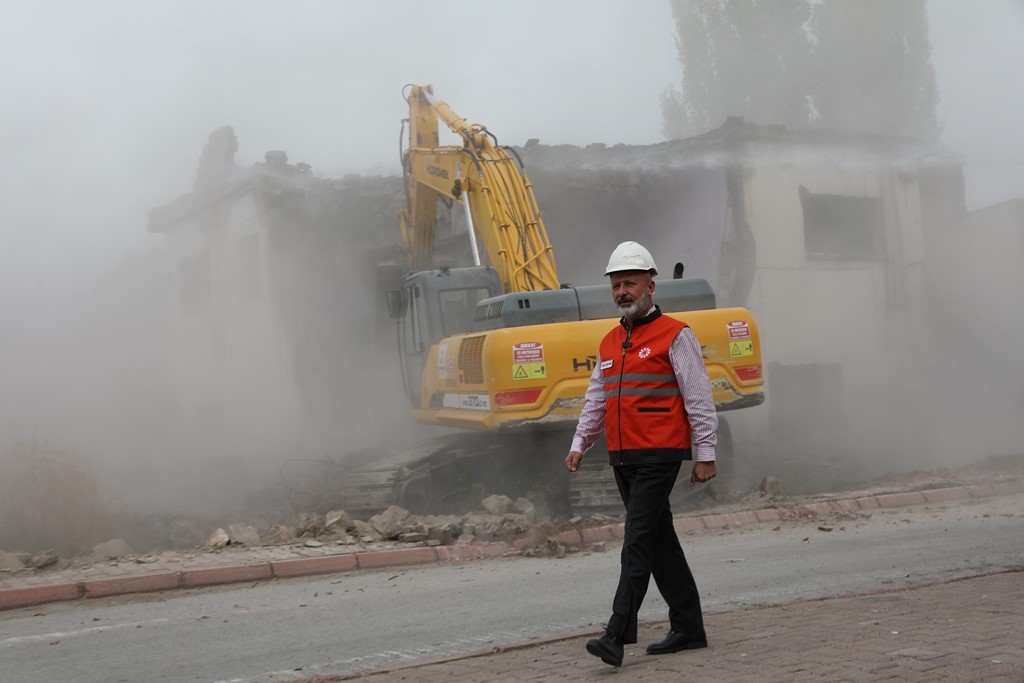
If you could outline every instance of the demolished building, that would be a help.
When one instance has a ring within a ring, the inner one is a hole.
[[[747,434],[841,430],[847,409],[843,386],[856,385],[865,365],[886,352],[925,311],[931,273],[930,236],[951,233],[965,216],[963,182],[958,162],[917,139],[788,129],[732,120],[703,136],[653,145],[544,145],[534,139],[518,149],[535,188],[564,281],[577,285],[599,283],[602,261],[618,241],[636,238],[655,254],[665,278],[679,273],[709,279],[722,306],[746,306],[759,320],[769,375],[768,405],[733,416]],[[289,164],[284,153],[269,153],[264,163],[242,170],[232,161],[237,144],[229,128],[212,133],[191,193],[153,211],[149,228],[164,235],[177,277],[175,375],[196,435],[226,448],[250,448],[276,440],[287,450],[301,433],[324,452],[366,447],[381,434],[395,435],[409,425],[394,355],[393,329],[383,316],[382,290],[397,282],[402,272],[397,215],[404,201],[401,177],[317,178],[307,166]],[[469,265],[469,250],[455,209],[437,235],[447,265]]]
[[[375,346],[380,335],[373,323],[378,317],[372,291],[376,271],[366,254],[390,239],[388,217],[398,213],[401,186],[395,179],[351,176],[340,179],[317,178],[306,164],[290,164],[284,152],[267,152],[264,162],[242,169],[233,162],[238,142],[228,126],[212,133],[201,157],[193,191],[151,211],[148,230],[164,235],[166,252],[176,279],[169,308],[172,319],[173,377],[193,449],[283,455],[296,452],[296,444],[319,448],[368,423],[370,399],[353,400],[353,386],[367,389],[361,372],[376,361]],[[349,436],[348,443],[358,446],[360,439]]]
[[[892,349],[921,318],[928,295],[930,237],[950,233],[965,214],[961,169],[954,157],[916,138],[815,130],[796,131],[730,119],[720,128],[697,137],[646,146],[544,146],[531,141],[522,150],[548,225],[563,276],[581,280],[620,239],[635,238],[652,249],[666,277],[671,269],[710,280],[720,305],[749,307],[759,322],[768,375],[767,406],[728,416],[742,435],[785,434],[786,449],[813,451],[849,428],[850,403],[862,400],[854,388],[872,365],[884,365]],[[588,253],[576,257],[582,244]]]

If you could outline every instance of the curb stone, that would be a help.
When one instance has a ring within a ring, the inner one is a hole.
[[[514,552],[522,544],[491,542],[433,547],[417,547],[358,552],[297,559],[274,560],[169,572],[142,573],[123,576],[0,589],[0,611],[51,603],[103,597],[299,577],[377,568],[456,562],[498,557]],[[854,512],[1024,493],[1024,480],[962,486],[834,500],[782,508],[767,508],[674,519],[676,533],[692,533],[825,514],[850,514]],[[565,530],[553,537],[566,547],[622,539],[623,523],[604,526]]]

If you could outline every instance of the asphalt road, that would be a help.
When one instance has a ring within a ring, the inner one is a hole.
[[[508,558],[461,564],[392,569],[198,590],[53,604],[37,608],[0,613],[0,680],[16,682],[204,681],[265,682],[319,674],[338,674],[439,657],[601,627],[607,617],[618,568],[618,544],[604,551],[554,558]],[[880,510],[867,517],[827,522],[805,520],[688,535],[683,540],[708,612],[926,583],[938,579],[1024,566],[1024,496],[1016,495],[916,508]],[[666,609],[653,587],[641,616],[648,620],[665,619]]]

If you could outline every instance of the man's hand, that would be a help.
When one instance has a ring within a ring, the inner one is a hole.
[[[571,451],[567,456],[565,460],[566,466],[569,472],[574,472],[578,470],[583,457],[583,453],[576,451]]]
[[[694,463],[690,479],[690,486],[692,487],[697,483],[703,483],[709,481],[717,475],[716,463],[713,461],[703,462],[699,461]]]

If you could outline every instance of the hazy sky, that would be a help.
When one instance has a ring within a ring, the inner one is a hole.
[[[400,94],[403,84],[429,82],[464,117],[487,124],[502,142],[520,144],[533,136],[549,143],[654,143],[662,140],[659,94],[680,76],[670,10],[666,0],[520,0],[516,2],[304,1],[231,0],[23,2],[0,0],[0,80],[4,105],[0,111],[0,202],[4,212],[0,235],[0,305],[22,298],[26,285],[46,300],[116,262],[123,253],[158,242],[145,232],[147,210],[190,189],[198,157],[209,131],[226,124],[235,127],[241,147],[236,161],[245,166],[260,160],[268,149],[285,149],[291,160],[309,162],[318,174],[398,173],[399,120],[407,113]],[[947,147],[962,154],[968,167],[968,198],[972,207],[1024,195],[1024,93],[1018,72],[1024,61],[1024,2],[1020,0],[929,0],[932,40]]]

